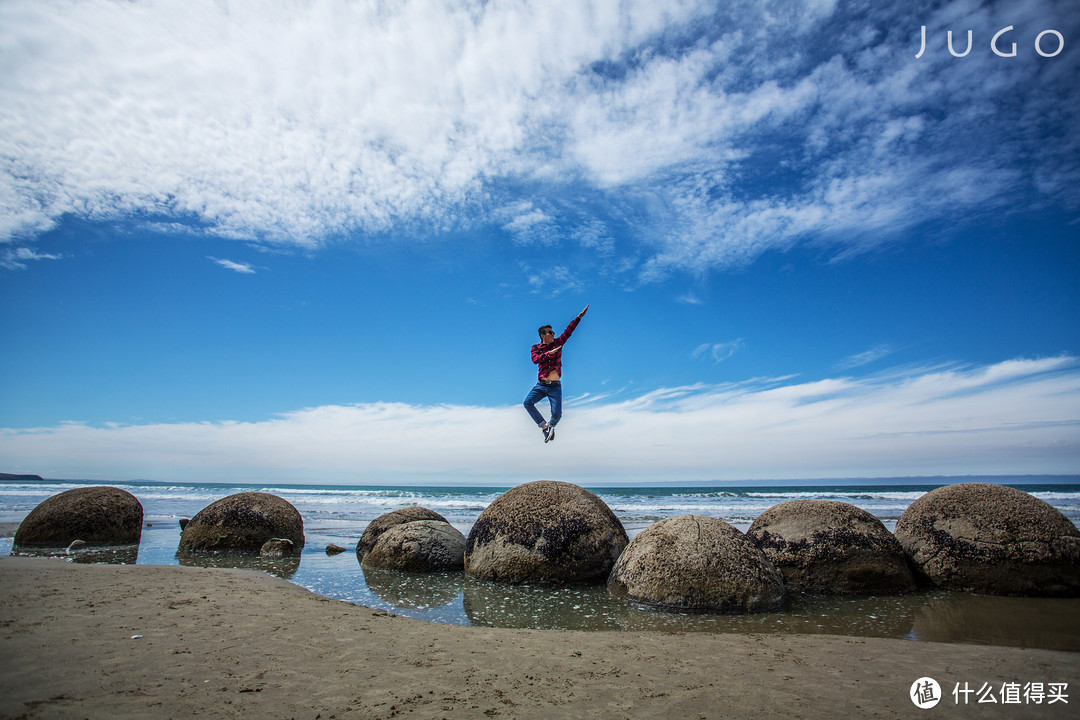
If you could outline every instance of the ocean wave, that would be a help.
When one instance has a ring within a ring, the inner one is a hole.
[[[404,487],[286,486],[270,483],[258,487],[221,484],[176,483],[158,484],[130,482],[112,484],[136,495],[148,516],[190,516],[214,501],[235,493],[255,491],[275,494],[293,503],[300,512],[324,519],[366,523],[385,512],[412,505],[420,505],[441,513],[454,523],[469,524],[505,491],[498,487]],[[880,518],[894,520],[929,489],[922,486],[854,486],[718,488],[714,487],[692,488],[682,487],[600,488],[593,490],[625,522],[651,522],[676,515],[697,514],[723,518],[729,521],[753,519],[775,504],[796,499],[840,500],[860,507]],[[96,483],[68,481],[36,483],[0,481],[0,516],[17,520],[46,498],[64,491]],[[1075,522],[1080,518],[1080,486],[1042,486],[1027,491],[1057,508]]]

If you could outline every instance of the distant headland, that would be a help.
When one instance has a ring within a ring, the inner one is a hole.
[[[34,482],[44,482],[44,478],[38,475],[26,474],[20,474],[0,473],[0,481],[11,481]]]

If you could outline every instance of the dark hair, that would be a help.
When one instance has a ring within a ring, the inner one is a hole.
[[[545,325],[538,328],[538,335],[539,333],[541,339],[543,338],[544,330],[552,330],[552,326],[550,325]]]

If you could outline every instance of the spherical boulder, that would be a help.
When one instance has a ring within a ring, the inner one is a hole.
[[[895,535],[912,560],[922,579],[942,588],[1001,595],[1080,596],[1080,532],[1070,520],[1046,502],[1016,488],[986,483],[966,483],[941,487],[925,494],[912,503],[897,522]]]
[[[608,581],[608,589],[613,595],[660,609],[684,611],[730,613],[762,612],[779,609],[785,597],[785,589],[781,575],[763,553],[738,529],[719,519],[700,515],[683,515],[658,521],[641,532],[631,541],[613,568]]]
[[[856,506],[839,501],[799,499],[778,504],[765,511],[750,526],[747,535],[781,573],[787,589],[826,594],[897,594],[914,591],[916,585],[902,546],[877,517]]]
[[[224,551],[253,553],[257,554],[268,540],[279,538],[290,540],[297,554],[305,544],[303,521],[299,513],[291,503],[275,495],[258,492],[245,492],[228,496],[212,503],[194,516],[181,533],[179,548],[180,553],[194,553],[210,551]]]
[[[62,492],[45,500],[32,510],[19,526],[13,541],[13,547],[41,548],[46,547],[67,548],[75,539],[82,540],[88,545],[126,545],[140,543],[143,515],[142,504],[131,494],[116,487],[83,487]]]
[[[392,511],[379,516],[369,523],[356,547],[356,552],[360,561],[374,547],[380,535],[390,528],[402,523],[425,520],[432,520],[446,522],[446,518],[434,511],[420,506],[411,506]]]
[[[621,523],[606,504],[594,494],[576,485],[554,481],[538,481],[517,486],[498,497],[480,515],[470,531],[465,547],[465,570],[472,577],[511,583],[532,582],[558,584],[603,583],[629,539]]]
[[[465,544],[465,537],[461,532],[445,521],[431,520],[420,520],[394,525],[381,534],[372,549],[363,557],[362,566],[421,573],[456,570],[462,569]]]

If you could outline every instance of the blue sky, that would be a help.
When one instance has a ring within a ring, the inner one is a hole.
[[[0,470],[58,477],[262,482],[670,481],[1080,472],[1080,127],[1077,123],[1080,13],[1068,2],[1003,3],[545,3],[503,2],[315,3],[6,2],[0,14],[0,332],[9,351],[0,358]],[[587,303],[592,308],[566,349],[566,414],[557,443],[545,446],[520,405],[536,376],[527,352],[541,323],[562,328]]]

